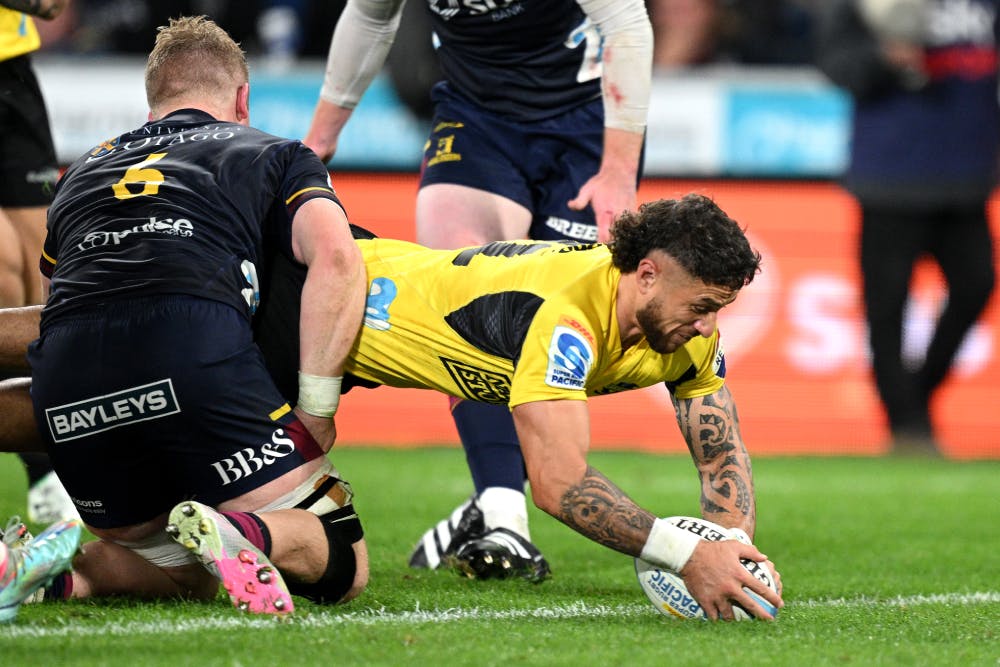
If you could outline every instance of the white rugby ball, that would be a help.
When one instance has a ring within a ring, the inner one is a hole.
[[[660,568],[640,558],[635,558],[635,570],[640,586],[655,608],[665,615],[686,619],[690,618],[707,619],[707,615],[695,599],[690,595],[680,574],[674,571]],[[701,518],[676,516],[665,518],[664,520],[710,541],[719,541],[733,538],[724,527]],[[773,575],[765,563],[759,563],[746,559],[741,559],[742,564],[755,577],[773,590],[777,590]],[[745,591],[766,610],[773,616],[777,616],[777,608],[759,595],[744,587]],[[733,604],[735,621],[754,619],[753,615],[741,606]]]

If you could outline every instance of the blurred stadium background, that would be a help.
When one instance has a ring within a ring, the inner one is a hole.
[[[853,201],[836,183],[847,156],[850,101],[809,64],[809,0],[722,1],[718,4],[743,15],[709,53],[681,66],[657,67],[650,113],[646,161],[639,201],[697,191],[710,195],[743,224],[764,257],[764,272],[721,317],[730,381],[739,402],[745,436],[754,454],[826,454],[879,455],[887,450],[888,433],[870,376],[856,256],[858,221]],[[46,46],[33,59],[47,102],[60,161],[64,166],[97,143],[146,120],[142,55],[152,42],[155,26],[183,13],[209,13],[241,41],[252,59],[251,121],[263,130],[287,137],[305,136],[321,82],[326,48],[343,1],[195,1],[73,0],[70,11],[51,24],[38,22]],[[416,172],[426,132],[420,86],[434,73],[413,68],[425,63],[408,52],[395,55],[348,124],[331,167],[333,181],[353,221],[380,235],[412,239]],[[1000,351],[996,350],[1000,315],[995,300],[965,343],[953,373],[932,407],[945,455],[956,458],[1000,458]],[[340,443],[403,446],[458,443],[442,397],[427,391],[357,390],[345,400],[339,420]],[[592,401],[595,447],[671,452],[684,450],[664,389],[656,388]],[[929,262],[919,270],[908,316],[906,354],[919,359],[944,295],[936,268]],[[423,44],[418,22],[403,23],[412,27],[398,38],[399,50]],[[993,222],[1000,238],[1000,207]]]

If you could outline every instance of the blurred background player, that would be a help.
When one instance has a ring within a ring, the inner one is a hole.
[[[818,64],[833,82],[847,90],[854,99],[850,162],[843,181],[861,206],[860,267],[875,382],[888,417],[894,453],[939,453],[931,417],[931,399],[948,374],[961,343],[985,307],[994,288],[993,242],[987,218],[987,201],[995,185],[1000,129],[997,94],[998,2],[994,0],[831,0],[819,14]],[[947,283],[947,299],[935,322],[922,362],[903,358],[907,306],[915,264],[925,255],[935,258]]]
[[[444,80],[433,89],[434,113],[422,163],[416,206],[417,241],[432,248],[452,248],[525,237],[585,242],[606,241],[613,217],[635,207],[649,96],[652,65],[652,31],[643,0],[542,0],[470,6],[428,0],[427,5]],[[530,543],[526,504],[524,462],[508,407],[454,399],[451,409],[473,477],[475,494],[423,536],[409,560],[412,567],[437,567],[464,542],[474,541],[484,551],[505,550],[504,543],[481,538],[506,528]],[[349,0],[333,34],[323,88],[305,143],[325,160],[334,155],[341,130],[367,87],[382,67],[398,28],[404,0]],[[479,572],[484,577],[509,574],[499,570]],[[465,549],[470,558],[483,555],[476,549]]]
[[[31,53],[39,49],[41,42],[33,17],[51,21],[62,13],[70,0],[0,0],[0,150],[0,307],[13,307],[41,303],[43,299],[41,276],[38,265],[45,233],[46,213],[59,172],[45,103],[31,63]],[[28,517],[31,521],[45,524],[77,515],[72,503],[51,467],[47,455],[25,453],[20,455],[28,476]]]
[[[792,65],[809,63],[812,59],[812,12],[807,0],[647,0],[654,33],[654,69],[657,74],[668,74],[675,71],[705,65],[729,64]]]

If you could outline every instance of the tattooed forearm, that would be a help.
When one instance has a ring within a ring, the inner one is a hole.
[[[569,488],[561,499],[558,518],[569,526],[591,539],[618,551],[638,557],[647,539],[655,517],[649,512],[637,506],[624,492],[597,470],[588,466],[581,482]]]
[[[725,386],[713,395],[689,399],[673,399],[677,420],[693,460],[698,469],[702,484],[702,510],[705,517],[727,524],[748,525],[751,533],[755,522],[755,506],[750,458],[740,435],[738,413],[729,390]],[[729,516],[728,521],[721,521],[720,516]]]

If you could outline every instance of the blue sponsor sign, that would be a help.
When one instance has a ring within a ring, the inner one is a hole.
[[[816,87],[764,86],[758,83],[750,87],[734,85],[726,89],[723,135],[720,145],[723,174],[760,176],[825,177],[838,176],[847,164],[850,115],[850,100],[844,93],[833,87]]]
[[[427,127],[408,111],[395,94],[390,81],[379,75],[365,93],[339,138],[337,152],[330,164],[335,169],[369,169],[414,171],[418,169],[427,135]],[[262,72],[251,77],[250,119],[253,126],[277,136],[302,139],[308,131],[322,84],[322,71],[294,71],[282,74]]]

